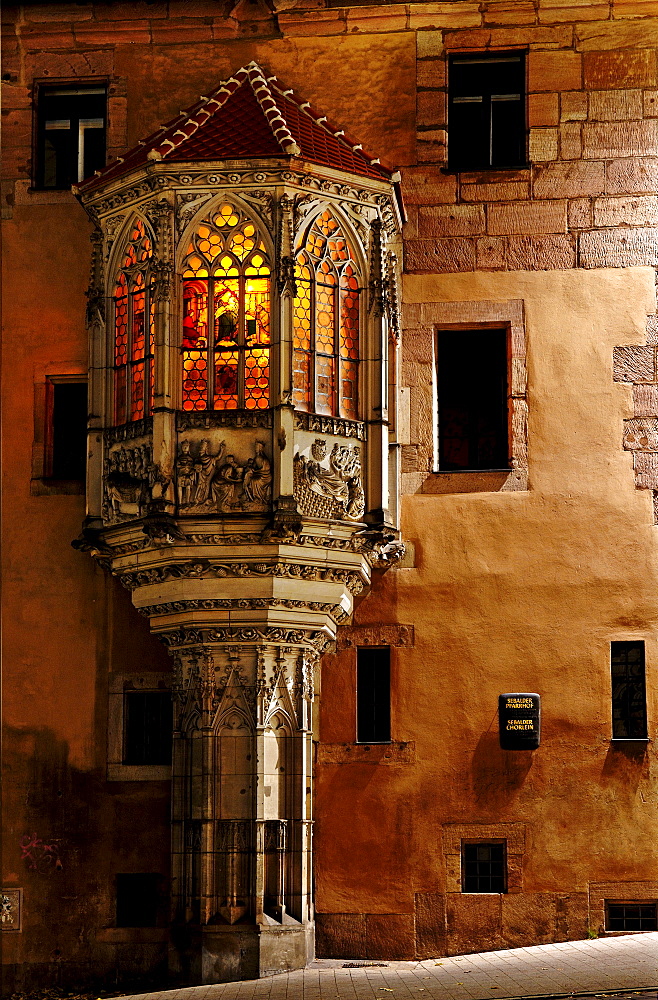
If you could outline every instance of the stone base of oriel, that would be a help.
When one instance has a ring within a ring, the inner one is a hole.
[[[314,925],[311,921],[301,926],[290,925],[268,925],[243,923],[236,925],[172,926],[169,968],[172,979],[203,984],[241,981],[304,968],[314,958]]]
[[[182,522],[166,515],[149,522],[118,522],[99,531],[94,552],[132,593],[132,601],[173,657],[174,732],[172,765],[171,928],[169,971],[173,981],[205,984],[246,979],[304,967],[314,955],[312,840],[314,705],[319,686],[321,653],[332,645],[338,625],[351,617],[354,599],[369,585],[373,568],[384,565],[401,546],[381,531],[347,523],[321,526],[308,519],[301,530],[285,532],[287,538],[275,540],[270,519],[240,518]]]

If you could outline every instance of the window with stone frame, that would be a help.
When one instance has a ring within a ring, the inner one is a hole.
[[[486,842],[462,842],[461,873],[461,889],[463,893],[507,893],[507,872],[506,841]]]
[[[525,52],[518,51],[457,53],[450,56],[449,65],[448,122],[448,169],[460,171],[471,170],[517,168],[526,165]]]
[[[358,389],[360,322],[360,274],[348,241],[341,227],[329,210],[325,210],[311,223],[296,257],[295,276],[297,291],[294,303],[293,360],[293,396],[295,407],[300,410],[352,419],[358,418]]]
[[[643,640],[617,641],[611,643],[612,726],[612,735],[614,740],[643,740],[648,737],[647,722],[645,663],[645,644]]]
[[[116,281],[114,297],[114,423],[118,425],[143,418],[152,412],[154,389],[154,366],[155,318],[154,285],[152,269],[153,240],[142,220],[137,218],[132,225],[126,243],[123,257]]]
[[[508,334],[505,328],[497,329],[484,328],[467,330],[439,330],[437,336],[437,353],[438,469],[442,471],[503,470],[510,468],[508,385]]]
[[[36,155],[35,188],[64,190],[88,177],[105,165],[106,147],[107,90],[103,84],[57,83],[40,84],[37,91]]]
[[[256,223],[241,210],[226,201],[198,225],[190,240],[183,267],[182,374],[182,410],[266,409],[269,405],[270,367],[270,309],[271,267],[266,248]]]

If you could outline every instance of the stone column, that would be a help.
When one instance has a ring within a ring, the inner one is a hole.
[[[311,708],[318,657],[310,631],[261,627],[193,629],[183,627],[161,637],[170,643],[175,659],[175,726],[172,794],[172,873],[175,950],[172,963],[178,974],[205,983],[250,978],[304,966],[313,954],[313,917],[311,851],[312,742]]]

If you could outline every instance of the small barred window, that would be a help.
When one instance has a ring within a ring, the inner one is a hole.
[[[189,244],[183,274],[182,409],[189,410],[265,409],[269,406],[270,358],[270,293],[271,271],[265,246],[253,221],[229,203],[223,203],[211,217],[199,225]]]
[[[115,290],[114,397],[115,424],[142,419],[152,411],[154,384],[154,319],[155,313],[152,276],[150,270],[153,251],[152,242],[142,221],[138,219],[131,230]]]
[[[328,210],[316,218],[297,257],[296,272],[297,293],[294,304],[294,402],[297,409],[354,419],[358,416],[359,309],[360,284],[358,270],[347,241],[338,223]]]

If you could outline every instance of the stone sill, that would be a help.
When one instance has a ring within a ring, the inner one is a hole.
[[[408,765],[416,762],[415,742],[393,742],[378,744],[346,743],[317,745],[317,763],[327,765],[334,764],[339,765],[352,763],[361,764]]]
[[[32,496],[41,496],[84,495],[85,491],[85,484],[80,480],[60,480],[44,478],[31,479],[30,492]]]
[[[107,781],[171,781],[171,766],[165,765],[134,765],[114,764],[110,763],[107,767]]]
[[[527,471],[519,469],[503,469],[501,470],[463,470],[437,471],[430,474],[423,481],[419,492],[423,494],[448,494],[486,492],[515,491],[527,489]]]
[[[123,943],[131,944],[142,943],[152,943],[167,942],[169,938],[169,929],[153,927],[110,927],[97,930],[95,937],[97,942],[118,944]]]

